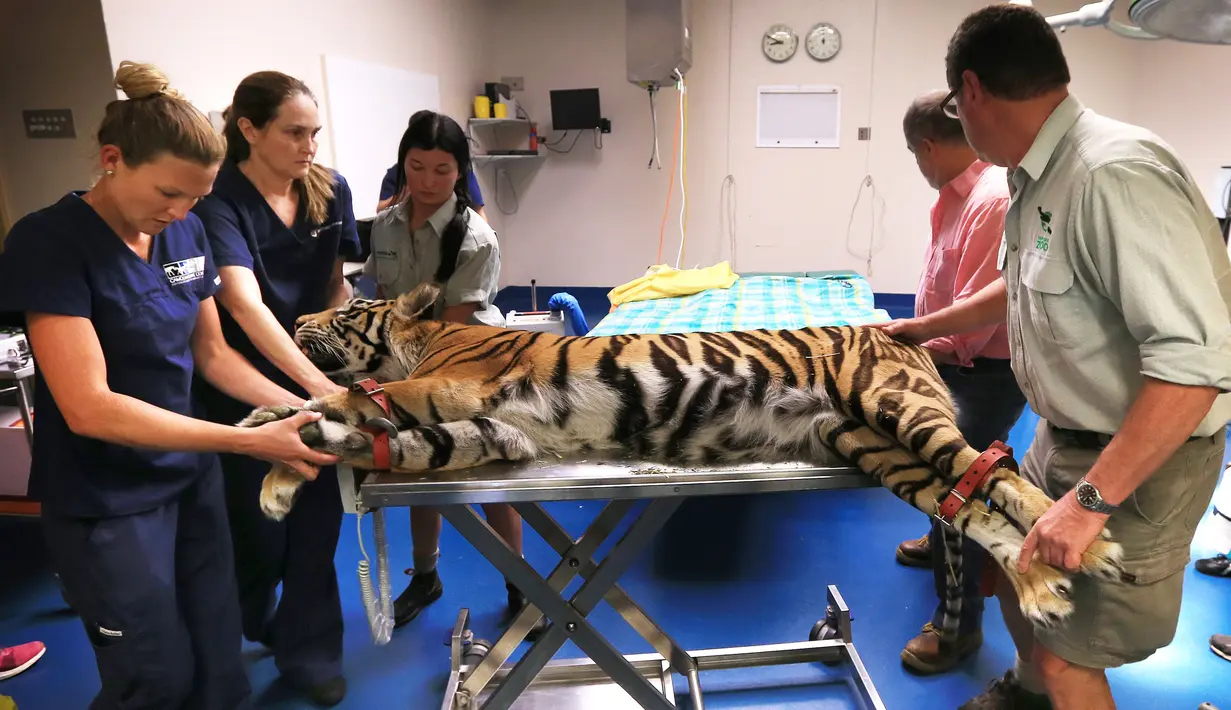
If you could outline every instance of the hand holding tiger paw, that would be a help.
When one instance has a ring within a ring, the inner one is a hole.
[[[286,405],[277,405],[257,408],[236,425],[247,428],[257,427],[269,423],[286,419],[301,411],[302,407]]]
[[[290,418],[261,425],[245,430],[240,452],[273,463],[282,463],[309,480],[315,479],[318,472],[317,467],[336,463],[339,459],[335,456],[313,450],[304,443],[301,429],[318,421],[322,415],[316,412],[300,411],[293,414]]]
[[[1077,502],[1075,491],[1070,491],[1053,505],[1035,523],[1026,537],[1018,561],[1018,571],[1025,574],[1036,551],[1040,561],[1054,567],[1072,572],[1078,571],[1082,566],[1083,555],[1099,537],[1109,516],[1085,509]]]

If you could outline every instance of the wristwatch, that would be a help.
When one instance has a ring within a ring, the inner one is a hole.
[[[1102,497],[1098,489],[1083,477],[1078,482],[1075,488],[1077,501],[1084,508],[1093,512],[1104,514],[1109,514],[1116,510],[1118,506],[1107,503]]]

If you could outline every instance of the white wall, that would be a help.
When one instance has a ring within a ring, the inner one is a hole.
[[[465,117],[469,98],[482,84],[478,73],[482,49],[478,43],[454,41],[479,31],[478,0],[348,0],[212,0],[207,3],[179,0],[152,3],[147,0],[102,0],[112,65],[127,60],[153,62],[167,73],[176,87],[203,110],[221,110],[227,106],[238,83],[250,72],[269,69],[285,72],[306,82],[324,107],[327,102],[321,56],[334,55],[439,76],[443,111]],[[318,160],[324,164],[333,164],[328,131],[323,131]],[[175,31],[154,31],[150,28],[181,28]],[[396,143],[388,148],[389,156],[396,153]],[[370,98],[375,103],[382,101],[379,95]]]
[[[114,93],[102,13],[97,0],[0,0],[0,93],[0,185],[5,206],[1,211],[13,222],[29,212],[55,201],[72,189],[88,189],[95,178],[95,132]],[[25,132],[22,110],[64,108],[72,109],[76,139],[27,139]]]
[[[1130,91],[1136,103],[1132,115],[1136,121],[1154,130],[1177,150],[1212,203],[1219,199],[1214,190],[1220,166],[1231,166],[1231,92],[1222,88],[1228,70],[1231,66],[1231,47],[1224,47],[1164,42],[1138,42],[1134,47],[1137,53],[1133,82],[1137,85]]]
[[[688,224],[685,267],[730,258],[729,235],[721,216],[723,178],[736,180],[738,270],[857,269],[866,274],[872,207],[867,188],[848,228],[861,178],[870,173],[885,207],[878,220],[870,279],[877,291],[913,293],[928,233],[928,209],[935,196],[922,179],[901,138],[901,115],[916,93],[944,86],[943,61],[948,40],[962,18],[987,0],[840,2],[834,0],[693,0],[693,67],[689,73]],[[524,75],[527,90],[518,97],[546,130],[550,121],[549,89],[597,86],[613,129],[597,152],[584,134],[570,155],[549,154],[539,170],[511,170],[521,199],[515,216],[492,211],[504,244],[506,282],[609,286],[628,281],[655,261],[669,174],[645,169],[652,138],[647,94],[625,82],[623,3],[578,3],[565,0],[507,0],[487,3],[490,76]],[[1229,66],[1231,48],[1127,41],[1101,29],[1074,29],[1060,36],[1073,74],[1072,90],[1087,106],[1106,114],[1152,127],[1175,144],[1204,185],[1212,180],[1217,165],[1231,163],[1225,120],[1231,113],[1231,95],[1209,90],[1208,78]],[[758,84],[837,84],[842,88],[841,147],[835,150],[755,148],[755,94]],[[835,23],[843,34],[844,50],[829,63],[814,62],[801,48],[792,60],[777,66],[760,54],[760,34],[773,22],[786,22],[802,34],[820,19]],[[670,160],[676,95],[666,90],[660,94],[659,130],[664,163]],[[673,263],[679,238],[678,196],[668,217],[663,261]],[[1034,4],[1044,15],[1076,9],[1078,0],[1040,0]],[[856,141],[858,127],[871,125],[872,141]],[[511,196],[502,180],[502,202],[511,209]]]

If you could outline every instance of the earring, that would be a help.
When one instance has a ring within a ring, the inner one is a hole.
[[[114,175],[114,171],[112,170],[105,170],[105,175],[109,177]]]

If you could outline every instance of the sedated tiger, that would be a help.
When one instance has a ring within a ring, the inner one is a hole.
[[[875,328],[827,327],[794,330],[579,337],[426,320],[440,288],[428,283],[394,300],[356,299],[338,308],[298,319],[295,340],[324,373],[342,384],[368,376],[382,383],[398,435],[389,439],[390,469],[399,472],[448,471],[495,461],[528,461],[540,457],[582,454],[624,456],[674,465],[803,462],[844,459],[929,516],[981,453],[968,446],[956,427],[953,403],[930,357],[921,348],[899,342]],[[1008,468],[992,470],[979,494],[956,512],[952,526],[987,550],[1017,591],[1023,614],[1038,626],[1056,626],[1072,613],[1069,574],[1034,559],[1025,575],[1016,570],[1026,532],[1052,503],[1043,493]],[[373,467],[373,436],[360,426],[386,413],[363,393],[349,392],[310,401],[306,408],[324,415],[300,430],[305,443],[361,469]],[[303,478],[279,464],[264,479],[260,505],[269,517],[280,520],[289,510]],[[1121,547],[1105,532],[1083,555],[1080,573],[1121,580]],[[291,406],[257,409],[239,425],[254,426],[293,415]]]

